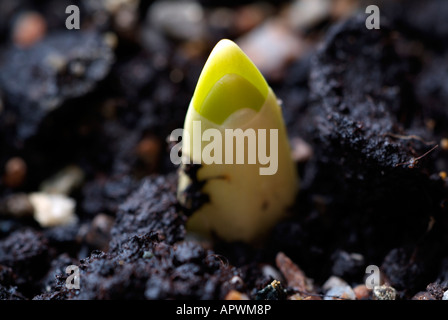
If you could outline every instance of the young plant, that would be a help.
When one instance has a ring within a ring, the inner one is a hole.
[[[290,153],[290,148],[279,102],[259,70],[237,45],[229,40],[221,40],[212,51],[201,73],[185,119],[182,141],[182,163],[179,173],[178,198],[180,203],[191,212],[186,229],[207,236],[213,235],[228,241],[256,242],[266,235],[277,222],[285,216],[288,207],[293,204],[298,188],[298,177]]]

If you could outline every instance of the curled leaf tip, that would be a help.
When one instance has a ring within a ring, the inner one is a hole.
[[[269,88],[267,83],[263,76],[254,64],[244,52],[232,41],[227,39],[222,39],[215,47],[211,53],[200,75],[196,89],[192,99],[193,106],[197,112],[205,118],[217,124],[221,124],[234,112],[244,108],[248,108],[258,112],[263,105],[269,92]]]

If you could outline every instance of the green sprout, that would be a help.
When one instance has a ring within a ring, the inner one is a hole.
[[[281,108],[274,93],[258,69],[242,50],[231,40],[221,40],[212,51],[201,73],[185,119],[182,141],[182,163],[179,173],[178,198],[181,204],[192,212],[186,224],[189,231],[208,237],[213,235],[227,241],[255,242],[262,239],[278,221],[285,217],[288,207],[293,204],[298,188],[298,178],[295,166],[292,160]]]
[[[204,67],[199,79],[192,101],[192,105],[199,114],[208,119],[218,124],[222,124],[232,113],[243,108],[249,108],[258,112],[264,103],[269,91],[268,85],[258,69],[256,67],[234,42],[227,40],[222,40],[216,46],[210,55]]]

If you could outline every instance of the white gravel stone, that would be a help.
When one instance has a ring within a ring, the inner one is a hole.
[[[147,20],[150,26],[172,37],[182,40],[193,40],[201,38],[203,36],[205,28],[204,13],[200,4],[195,1],[179,1],[157,1],[152,4],[148,10]]]
[[[446,291],[445,291],[443,295],[442,300],[448,300],[448,290]]]
[[[315,25],[329,16],[330,14],[332,2],[331,0],[296,0],[288,9],[288,20],[292,27],[296,29],[304,29],[309,28]]]
[[[322,289],[326,292],[332,289],[332,288],[348,286],[348,283],[342,279],[336,276],[332,276],[323,284]]]
[[[349,285],[345,285],[343,286],[337,286],[332,288],[327,292],[326,293],[326,297],[325,295],[324,300],[337,300],[341,299],[346,300],[356,300],[356,295],[353,290]]]
[[[81,185],[84,179],[84,173],[79,167],[75,166],[67,166],[53,176],[42,182],[40,187],[40,191],[44,193],[58,194],[69,195],[73,190]]]
[[[374,300],[395,300],[396,298],[396,290],[392,287],[387,285],[384,285],[380,286],[375,286],[373,290],[373,296]]]
[[[75,200],[63,195],[42,193],[37,192],[29,195],[30,202],[34,208],[34,219],[43,227],[50,227],[75,223],[77,221],[77,217],[75,213],[75,208],[76,204]]]

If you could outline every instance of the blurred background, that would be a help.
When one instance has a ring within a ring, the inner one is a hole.
[[[1,175],[0,190],[1,199],[14,194],[50,190],[44,186],[66,178],[69,186],[64,190],[52,191],[78,198],[78,215],[110,211],[131,186],[143,176],[158,172],[166,173],[175,169],[169,161],[166,138],[173,129],[182,127],[184,117],[204,62],[214,45],[222,38],[234,39],[252,59],[288,106],[296,111],[303,107],[307,98],[306,77],[307,67],[296,63],[293,72],[287,72],[294,63],[307,58],[330,25],[360,10],[360,2],[355,0],[245,1],[140,1],[136,0],[64,1],[17,1],[1,0],[0,5],[0,170]],[[80,11],[80,30],[66,30],[66,8],[70,5],[77,5]],[[109,185],[112,193],[107,201],[101,197]],[[287,120],[291,125],[295,120],[288,116]],[[109,184],[118,179],[117,185]]]

